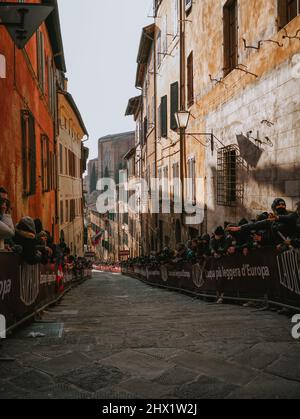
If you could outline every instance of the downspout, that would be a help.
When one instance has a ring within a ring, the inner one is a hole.
[[[81,177],[82,195],[82,200],[81,204],[82,212],[82,223],[83,229],[82,227],[83,241],[83,247],[82,252],[83,250],[83,257],[84,255],[84,239],[85,235],[84,216],[84,197],[83,180],[83,162],[81,157]],[[82,153],[83,151],[83,145],[84,143],[89,141],[89,135],[87,135],[87,138],[81,142],[82,148]],[[88,231],[87,232],[88,234]]]
[[[186,86],[185,55],[186,57],[185,48],[185,0],[180,0],[180,110],[185,112],[186,108]],[[181,213],[182,227],[185,223],[185,177],[186,179],[185,172],[186,167],[185,164],[185,157],[186,153],[185,148],[185,130],[180,128],[180,173],[182,188],[182,215]]]

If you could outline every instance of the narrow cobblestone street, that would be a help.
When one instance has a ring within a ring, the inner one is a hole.
[[[136,280],[117,275],[94,273],[93,279],[73,290],[64,298],[60,305],[48,310],[40,321],[28,326],[3,343],[0,352],[0,358],[11,357],[11,362],[0,362],[0,398],[95,398],[99,399],[114,398],[250,398],[300,398],[300,368],[299,364],[300,342],[292,341],[290,319],[275,313],[229,305],[218,306],[176,293],[149,287]],[[43,333],[47,336],[34,339],[27,336],[33,331]]]

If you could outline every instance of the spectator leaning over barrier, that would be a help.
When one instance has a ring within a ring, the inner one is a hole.
[[[227,228],[228,232],[233,233],[241,232],[242,233],[252,232],[253,234],[257,233],[256,240],[260,237],[264,245],[282,245],[287,240],[291,238],[296,230],[297,218],[294,213],[288,213],[285,201],[281,197],[274,200],[272,207],[273,213],[268,215],[268,218],[263,220],[237,227],[230,226]]]
[[[202,257],[206,258],[210,256],[211,256],[210,243],[211,239],[209,235],[207,234],[205,234],[198,238],[198,247],[197,254],[198,258],[202,258]]]
[[[234,253],[233,248],[233,242],[231,237],[226,235],[224,228],[220,226],[215,230],[213,238],[211,240],[210,245],[211,253],[214,258],[219,258],[225,255]]]
[[[22,246],[23,252],[22,250],[22,255],[26,263],[33,265],[41,263],[42,259],[42,255],[38,248],[38,242],[36,236],[36,231],[34,222],[32,218],[28,217],[23,217],[20,221],[16,226],[16,232],[14,240],[15,244]]]
[[[1,187],[0,190],[0,250],[4,251],[5,249],[5,240],[10,239],[13,237],[15,232],[13,223],[12,218],[9,212],[10,212],[10,203],[8,199],[8,193],[5,189]]]
[[[41,231],[37,236],[37,248],[36,248],[41,254],[41,264],[46,265],[48,264],[53,253],[52,249],[47,245],[48,237],[48,236],[47,232],[43,231]]]

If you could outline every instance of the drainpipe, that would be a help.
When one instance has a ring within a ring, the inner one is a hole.
[[[186,109],[186,67],[185,63],[186,59],[185,46],[185,0],[180,0],[180,110],[183,111]],[[182,227],[185,222],[185,205],[184,207],[185,195],[185,158],[186,153],[185,150],[185,130],[180,128],[180,169],[182,189],[182,215],[181,213]]]

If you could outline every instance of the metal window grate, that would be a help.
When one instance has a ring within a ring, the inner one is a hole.
[[[240,180],[241,176],[240,177],[242,166],[242,160],[240,156],[239,149],[236,145],[231,145],[218,150],[217,173],[217,205],[235,207],[238,203],[243,201],[244,189],[243,184]]]

